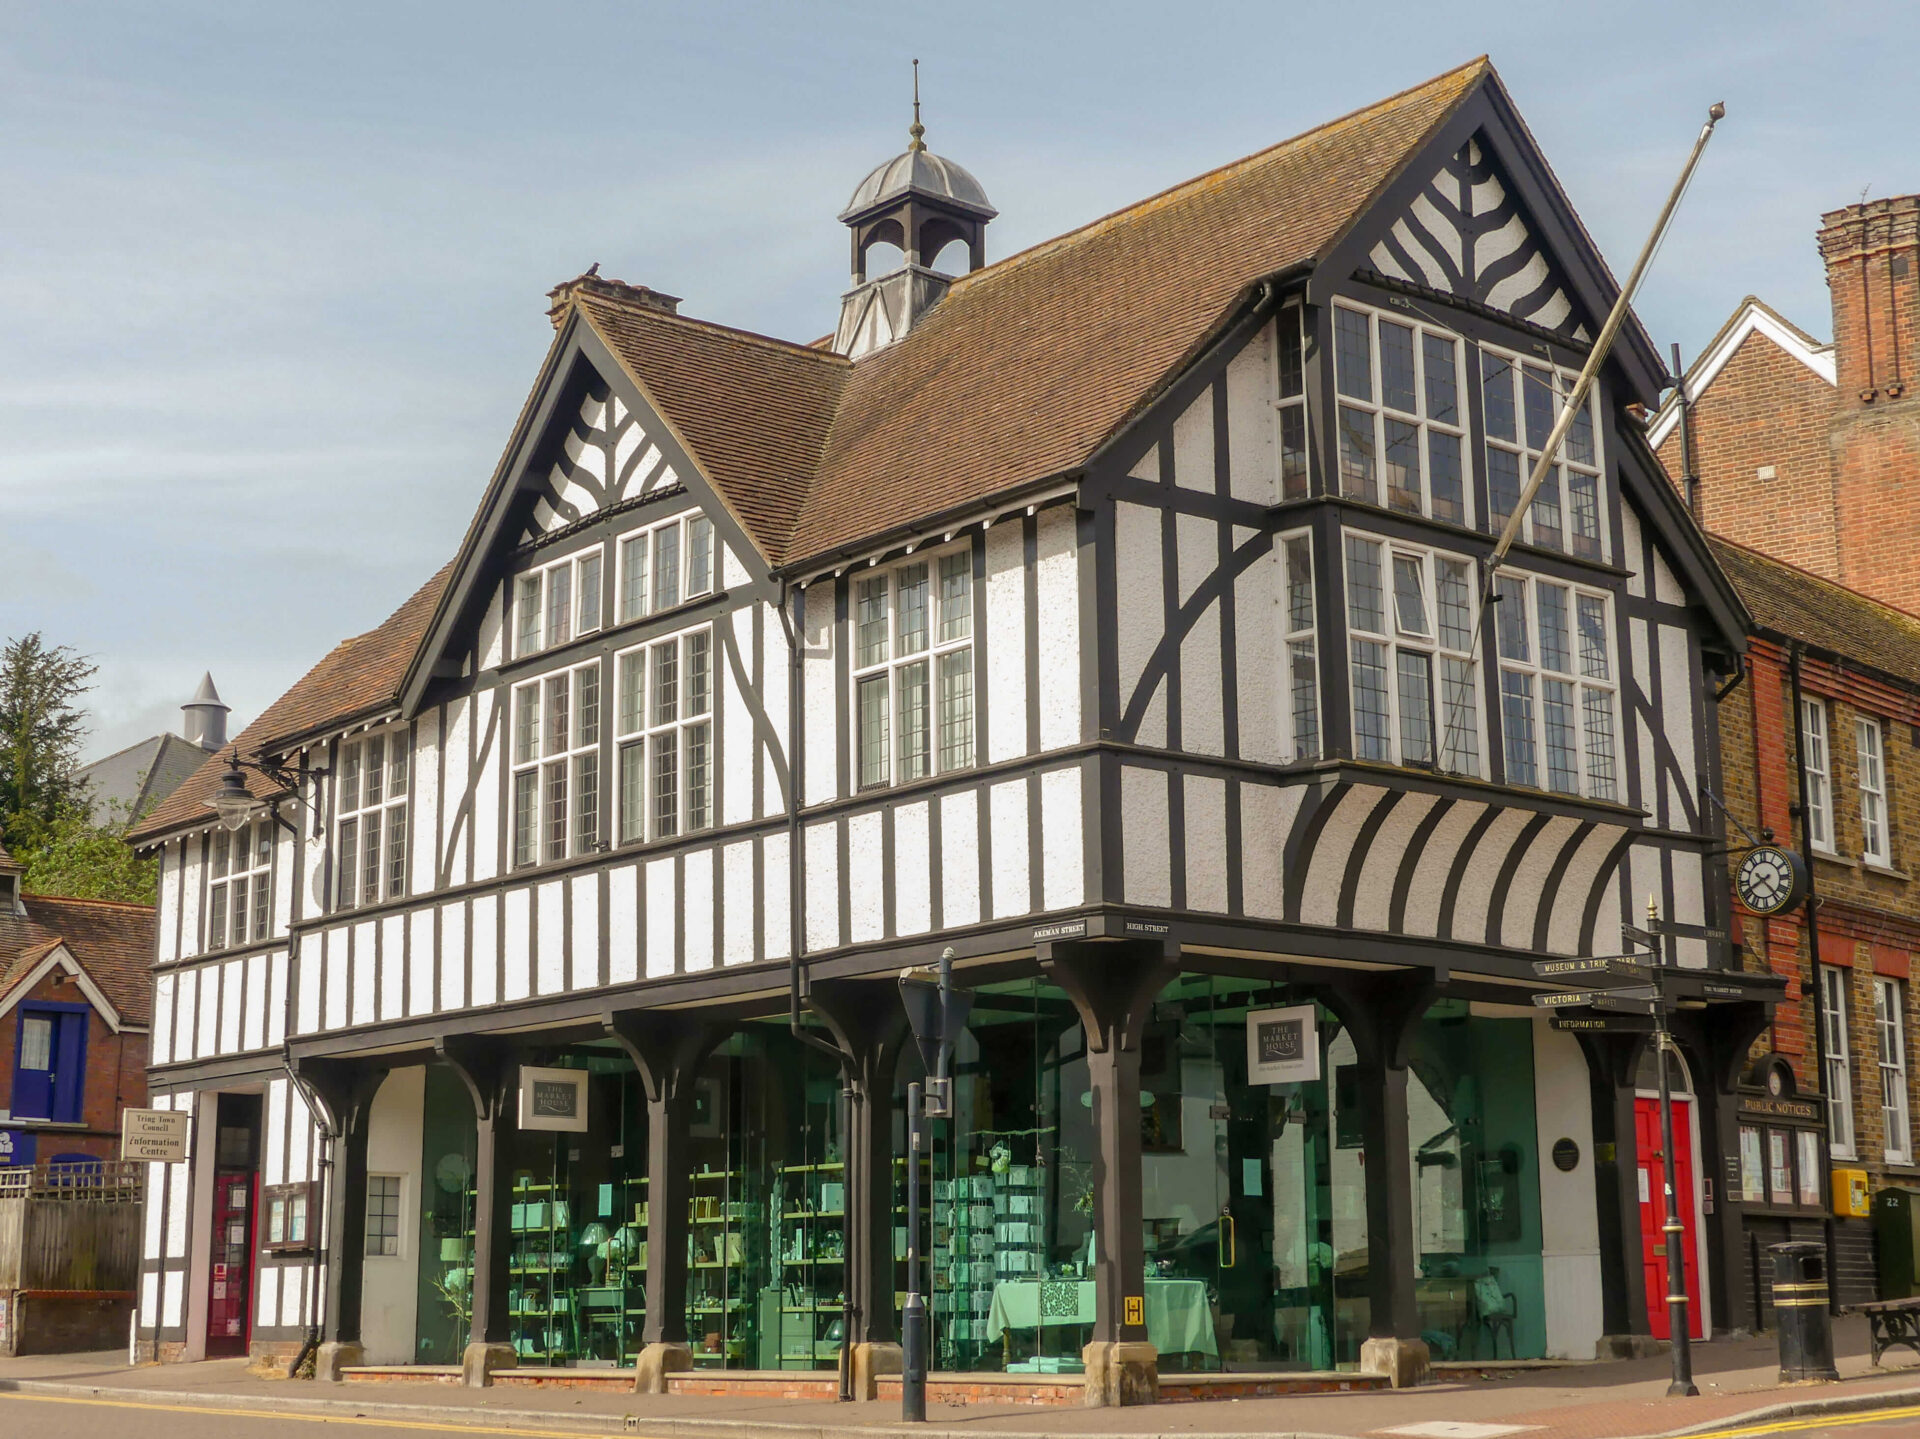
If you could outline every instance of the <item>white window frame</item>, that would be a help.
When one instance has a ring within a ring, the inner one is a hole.
[[[1826,1030],[1825,1043],[1827,1074],[1822,1077],[1828,1117],[1830,1154],[1835,1158],[1855,1158],[1855,1141],[1847,1015],[1848,981],[1851,971],[1841,966],[1820,965],[1821,1011]]]
[[[1912,1163],[1912,1143],[1905,1049],[1905,985],[1899,979],[1875,975],[1873,980],[1885,1161],[1903,1165]]]
[[[852,662],[848,706],[853,720],[855,789],[879,789],[970,769],[976,763],[979,641],[974,629],[975,582],[971,546],[964,541],[956,546],[927,550],[890,565],[861,570],[849,576],[848,646]],[[917,646],[902,653],[901,644],[914,642],[912,632],[903,632],[900,603],[912,576],[925,573],[925,628]],[[916,733],[899,721],[910,710],[915,672],[924,669],[924,687],[919,696],[924,717]],[[942,688],[950,678],[955,684],[955,716],[964,711],[964,723],[944,732]],[[877,592],[883,610],[884,634],[874,634],[868,605]],[[950,599],[946,593],[948,579],[957,577],[960,587]],[[920,751],[909,746],[914,739],[924,742]]]
[[[1488,530],[1496,533],[1507,520],[1493,499],[1496,453],[1513,458],[1519,470],[1513,497],[1523,491],[1560,409],[1577,384],[1577,373],[1529,356],[1490,345],[1480,345],[1472,382],[1480,387],[1489,497]],[[1609,549],[1605,458],[1598,409],[1599,385],[1589,391],[1584,428],[1576,421],[1523,521],[1519,537],[1529,544],[1590,560],[1607,561]],[[1591,481],[1593,535],[1589,546],[1572,544],[1574,478]],[[1505,393],[1514,420],[1512,437],[1495,435],[1490,400],[1495,393],[1488,361],[1507,365]],[[1545,432],[1532,431],[1525,411],[1529,395],[1528,380],[1550,391]],[[1544,523],[1547,514],[1559,514],[1558,531]],[[1574,458],[1584,449],[1587,458]]]
[[[1307,529],[1279,534],[1274,552],[1282,567],[1281,596],[1282,623],[1281,670],[1286,720],[1283,751],[1292,763],[1317,760],[1323,752],[1321,703],[1317,654],[1317,612],[1312,535]]]
[[[1618,649],[1614,642],[1612,598],[1607,592],[1521,571],[1504,571],[1499,577],[1493,625],[1498,664],[1504,776],[1508,784],[1616,803],[1622,796]],[[1548,688],[1551,684],[1571,687],[1572,785],[1558,783],[1548,740]],[[1549,666],[1541,594],[1554,593],[1564,598],[1564,667]],[[1531,774],[1519,773],[1521,732],[1532,749]],[[1597,654],[1589,645],[1589,620],[1597,615],[1601,643]],[[1513,631],[1515,610],[1520,611],[1520,636]],[[1514,639],[1524,642],[1525,653],[1515,653]]]
[[[1475,777],[1485,773],[1484,734],[1476,662],[1471,650],[1473,608],[1477,598],[1477,568],[1470,556],[1398,542],[1363,531],[1342,530],[1342,547],[1351,739],[1355,758],[1399,765],[1413,764]],[[1382,674],[1387,703],[1385,747],[1377,751],[1361,730],[1360,692],[1363,646],[1383,650]],[[1425,753],[1408,753],[1407,675],[1401,657],[1425,660],[1427,713]],[[1366,626],[1355,561],[1361,549],[1371,550],[1380,563],[1379,626]],[[1440,571],[1444,565],[1454,571],[1464,588],[1455,590],[1454,611],[1466,624],[1444,625],[1440,604]],[[1419,603],[1424,612],[1410,625],[1397,580],[1417,568]],[[1447,633],[1462,637],[1449,644]]]
[[[212,952],[267,940],[273,927],[273,860],[277,848],[274,819],[262,816],[230,832],[222,828],[214,829],[207,864],[207,896],[205,920],[205,951]],[[238,862],[241,855],[247,857],[244,866]]]
[[[1342,300],[1333,306],[1335,417],[1340,493],[1346,497],[1463,526],[1472,525],[1474,480],[1469,429],[1467,350],[1459,335],[1407,315]],[[1387,404],[1380,326],[1384,323],[1413,331],[1414,405],[1411,410]],[[1368,353],[1366,394],[1361,394],[1343,384],[1341,315],[1366,319]],[[1428,339],[1450,350],[1453,356],[1454,396],[1452,421],[1429,416]],[[1418,491],[1391,487],[1388,477],[1387,451],[1388,428],[1393,425],[1411,428],[1419,470]],[[1437,513],[1432,490],[1435,437],[1450,438],[1457,452],[1459,496],[1455,513]],[[1370,438],[1371,481],[1349,484],[1347,459],[1350,422],[1367,415],[1366,430]],[[1418,503],[1405,502],[1411,494]]]
[[[509,735],[511,868],[519,869],[600,850],[606,786],[600,770],[605,718],[605,684],[600,660],[552,672],[513,685]],[[551,732],[563,717],[565,730],[556,737]],[[566,712],[561,716],[556,705],[563,698]]]
[[[1276,454],[1278,458],[1278,499],[1283,502],[1307,499],[1312,491],[1309,440],[1311,421],[1306,402],[1305,368],[1306,356],[1302,306],[1289,304],[1277,316],[1276,332],[1274,392]]]
[[[1805,739],[1805,753],[1802,760],[1808,783],[1808,825],[1811,848],[1819,852],[1832,855],[1837,853],[1834,820],[1829,716],[1824,699],[1803,695],[1802,702],[1801,731]]]
[[[711,625],[702,625],[623,650],[615,655],[613,705],[615,743],[614,788],[617,793],[616,842],[623,846],[709,830],[715,824],[717,757],[713,740],[719,670],[717,637]]]
[[[1868,864],[1891,868],[1888,822],[1889,818],[1885,756],[1885,732],[1879,720],[1868,716],[1857,716],[1855,722],[1858,790],[1862,831],[1862,861]]]
[[[604,578],[605,546],[596,544],[515,576],[510,592],[511,612],[509,630],[515,660],[554,649],[605,628]],[[564,580],[564,594],[556,591]]]
[[[625,624],[713,593],[717,582],[719,547],[711,520],[698,509],[680,513],[664,521],[624,533],[615,541],[616,573],[613,607],[615,624]],[[670,548],[674,562],[671,584],[663,584],[664,560]]]
[[[403,897],[408,893],[409,840],[408,813],[411,773],[410,738],[404,729],[393,729],[341,741],[336,765],[334,830],[335,842],[334,909],[348,910]],[[371,846],[366,842],[370,829],[375,839]],[[378,775],[378,790],[369,784]]]
[[[363,1201],[365,1207],[365,1257],[369,1259],[401,1259],[406,1257],[407,1226],[406,1175],[386,1173],[369,1173]],[[390,1193],[394,1207],[390,1215],[383,1213],[376,1215],[373,1209],[375,1183],[386,1185],[389,1181],[392,1187]],[[384,1235],[376,1233],[376,1218],[392,1220],[392,1232]],[[385,1241],[378,1250],[374,1246],[376,1238]]]

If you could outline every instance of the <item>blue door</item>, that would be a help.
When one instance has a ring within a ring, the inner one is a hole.
[[[15,1118],[36,1118],[60,1121],[79,1121],[82,1116],[87,1010],[83,1007],[22,1006],[19,1017],[16,1062],[11,1108]]]

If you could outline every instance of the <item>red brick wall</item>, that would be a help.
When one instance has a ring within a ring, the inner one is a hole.
[[[82,1109],[83,1129],[60,1127],[38,1130],[37,1151],[42,1160],[56,1153],[83,1153],[102,1158],[118,1158],[119,1114],[124,1107],[144,1107],[147,1095],[145,1074],[149,1055],[149,1035],[125,1030],[117,1035],[96,1011],[89,1015]],[[0,1109],[10,1109],[15,1065],[19,1006],[0,1017]],[[83,1004],[87,997],[70,977],[49,975],[23,997],[28,1000]]]

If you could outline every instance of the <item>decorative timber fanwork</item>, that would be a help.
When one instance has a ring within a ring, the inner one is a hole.
[[[1590,338],[1559,276],[1484,147],[1473,138],[1434,175],[1368,256],[1371,266],[1383,276],[1471,300],[1582,343]]]
[[[561,442],[561,451],[534,500],[524,538],[530,540],[580,522],[612,506],[673,487],[681,480],[631,409],[598,378],[584,393],[577,413]]]

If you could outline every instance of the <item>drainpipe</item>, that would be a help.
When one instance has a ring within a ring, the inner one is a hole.
[[[306,1361],[319,1348],[321,1330],[319,1307],[326,1262],[324,1243],[326,1229],[325,1208],[333,1159],[334,1132],[311,1093],[293,1067],[290,1044],[283,1048],[283,1067],[294,1089],[301,1097],[318,1132],[319,1143],[317,1188],[308,1218],[311,1233],[318,1224],[311,1264],[311,1284],[307,1333],[301,1348],[288,1368],[287,1378],[295,1378]]]
[[[1832,1130],[1824,998],[1819,959],[1818,898],[1811,830],[1810,784],[1805,763],[1806,739],[1802,693],[1802,645],[1791,641],[1788,647],[1800,832],[1807,874],[1807,894],[1804,907],[1812,985],[1816,1067],[1820,1094],[1829,1106],[1827,1126],[1830,1143]],[[1833,1283],[1835,1238],[1831,1199],[1831,1177],[1829,1173],[1827,1213],[1823,1220],[1826,1271],[1829,1277],[1829,1309],[1837,1313],[1837,1286]]]

